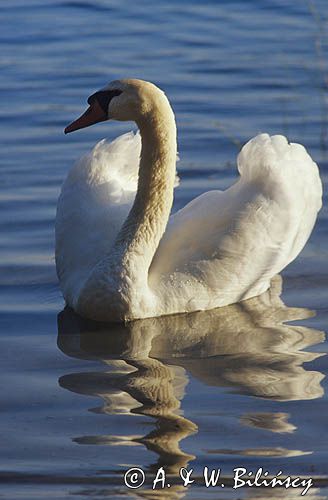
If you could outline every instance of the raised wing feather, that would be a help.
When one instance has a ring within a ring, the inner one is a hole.
[[[191,310],[198,302],[200,310],[239,301],[260,293],[268,288],[270,279],[288,264],[301,251],[311,232],[321,205],[322,189],[317,167],[303,147],[297,144],[289,144],[284,137],[262,134],[251,141],[244,147],[238,158],[239,180],[225,192],[214,191],[203,194],[171,217],[169,225],[156,253],[150,271],[150,284],[161,294],[163,302],[170,302],[173,311],[181,301],[189,301]]]
[[[139,133],[130,132],[119,137],[111,143],[105,140],[100,141],[93,149],[79,160],[70,171],[63,186],[57,207],[56,226],[56,258],[57,270],[65,299],[69,302],[70,297],[77,296],[77,292],[83,285],[88,275],[98,261],[108,253],[120,228],[130,209],[134,199],[137,187],[139,162],[141,149],[141,139]]]

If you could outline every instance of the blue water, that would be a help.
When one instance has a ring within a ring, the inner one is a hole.
[[[299,258],[283,272],[283,292],[279,300],[279,282],[268,297],[217,311],[95,331],[94,325],[82,324],[66,310],[59,290],[54,265],[54,223],[56,203],[62,181],[72,163],[102,137],[114,137],[133,128],[133,124],[101,124],[65,137],[62,129],[84,109],[87,96],[114,78],[135,77],[153,81],[167,92],[178,120],[181,186],[176,192],[175,209],[205,190],[226,188],[236,177],[235,159],[241,145],[258,132],[283,133],[292,141],[304,144],[318,163],[324,185],[328,179],[328,5],[326,0],[168,1],[61,0],[1,0],[0,62],[1,118],[0,248],[1,402],[0,492],[5,499],[136,497],[150,497],[149,486],[157,468],[163,465],[174,476],[181,467],[194,468],[198,481],[184,489],[178,480],[156,498],[297,498],[300,490],[244,489],[233,490],[230,486],[233,468],[244,464],[251,471],[263,465],[273,476],[280,468],[286,474],[321,477],[306,498],[326,498],[324,486],[328,476],[327,423],[326,341],[328,274],[328,215],[325,203],[313,234]],[[123,483],[123,472],[133,466],[144,467],[149,485],[140,490],[128,490]],[[203,467],[222,468],[226,489],[206,489],[200,480]]]

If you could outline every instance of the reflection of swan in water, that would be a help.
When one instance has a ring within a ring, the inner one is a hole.
[[[147,319],[123,325],[97,325],[79,318],[67,309],[59,316],[59,347],[67,354],[75,357],[101,359],[114,368],[115,372],[77,373],[61,377],[60,382],[62,386],[75,392],[100,396],[106,401],[101,411],[108,413],[119,412],[148,415],[157,419],[157,429],[144,437],[136,436],[132,438],[107,436],[76,438],[79,443],[126,444],[143,444],[160,455],[159,464],[168,466],[173,470],[185,465],[192,457],[183,453],[179,447],[179,441],[196,430],[196,426],[179,414],[184,385],[188,382],[186,370],[208,385],[230,387],[240,393],[275,400],[307,400],[322,396],[323,392],[320,383],[323,377],[321,373],[303,369],[303,363],[314,360],[323,354],[300,351],[324,340],[324,333],[306,327],[287,325],[282,322],[310,317],[311,313],[307,310],[286,307],[280,299],[280,281],[277,277],[270,290],[261,296],[242,303],[206,312]],[[255,413],[244,414],[240,423],[274,432],[292,432],[295,428],[288,420],[288,413]],[[274,456],[288,456],[306,453],[298,450],[272,449],[264,448],[263,453]]]
[[[240,420],[242,424],[250,427],[254,427],[265,430],[268,430],[274,433],[292,433],[296,428],[293,424],[289,423],[288,420],[289,415],[285,413],[280,412],[274,413],[265,413],[252,413],[243,415]]]
[[[129,360],[127,365],[131,370],[90,373],[90,372],[66,375],[60,379],[60,384],[64,387],[78,393],[100,396],[106,402],[100,411],[109,414],[121,412],[120,413],[142,414],[156,418],[156,429],[144,436],[86,436],[75,438],[74,441],[81,444],[122,445],[129,446],[143,444],[150,450],[158,454],[160,458],[154,469],[165,466],[167,470],[173,472],[187,465],[188,461],[195,457],[181,451],[179,447],[180,441],[197,430],[197,426],[179,414],[181,391],[180,384],[184,385],[187,381],[184,371],[178,367],[169,367],[157,360],[151,359],[139,360],[141,361]]]

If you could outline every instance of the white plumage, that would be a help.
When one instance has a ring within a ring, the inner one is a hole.
[[[127,320],[189,311],[204,310],[237,302],[258,295],[268,289],[271,279],[295,258],[303,248],[312,231],[321,202],[322,190],[318,169],[302,145],[288,143],[285,137],[261,134],[247,143],[238,156],[239,180],[225,191],[211,191],[199,196],[169,218],[175,177],[176,139],[174,117],[165,95],[151,84],[136,79],[110,83],[108,90],[120,88],[123,92],[109,103],[108,116],[123,120],[133,99],[142,110],[138,115],[135,106],[131,112],[141,131],[141,135],[131,133],[123,135],[111,143],[102,140],[72,168],[63,186],[58,203],[56,225],[56,263],[62,290],[67,303],[80,313],[97,320]],[[147,116],[143,111],[147,102]],[[139,164],[139,187],[137,192]]]

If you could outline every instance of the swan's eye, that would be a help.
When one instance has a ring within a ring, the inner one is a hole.
[[[89,97],[87,101],[90,106],[96,99],[103,110],[106,114],[107,113],[108,107],[110,102],[113,97],[120,95],[123,91],[116,89],[112,90],[104,91],[99,91],[93,94]]]

